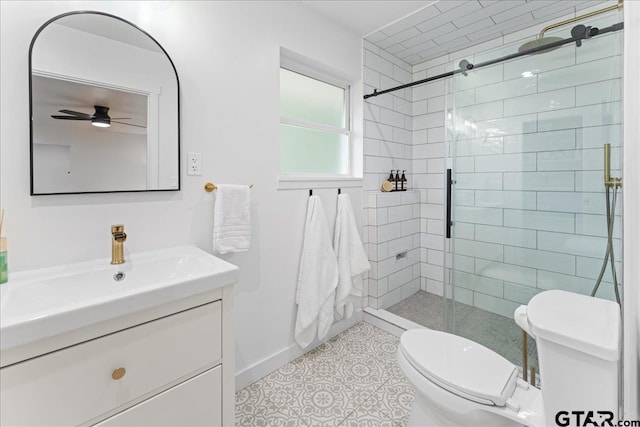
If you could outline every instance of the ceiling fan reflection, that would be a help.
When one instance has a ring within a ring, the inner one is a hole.
[[[90,121],[93,126],[105,128],[110,127],[111,123],[116,123],[124,125],[145,128],[146,126],[137,125],[135,124],[117,121],[118,120],[129,120],[132,118],[121,117],[123,118],[111,118],[108,113],[110,107],[99,106],[95,105],[95,111],[94,115],[65,109],[57,111],[67,115],[51,115],[52,118],[62,120],[71,120]]]

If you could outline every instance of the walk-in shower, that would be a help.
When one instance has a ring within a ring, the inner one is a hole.
[[[385,287],[386,294],[372,296],[380,309],[431,328],[449,331],[483,344],[519,365],[522,359],[523,333],[513,320],[514,310],[542,290],[559,289],[619,301],[623,297],[621,276],[622,202],[619,194],[621,170],[622,144],[621,119],[622,20],[621,3],[606,2],[606,14],[595,5],[589,10],[574,10],[573,16],[550,25],[536,40],[531,40],[532,31],[521,36],[503,36],[474,49],[461,43],[461,51],[428,58],[412,40],[399,41],[413,30],[371,37],[370,51],[393,63],[389,68],[377,59],[364,64],[377,72],[378,86],[365,76],[367,102],[376,106],[368,120],[381,126],[393,126],[385,120],[403,100],[375,101],[394,94],[383,77],[400,65],[391,58],[389,52],[410,63],[413,71],[409,82],[395,78],[401,93],[411,90],[412,146],[410,187],[419,191],[421,208],[420,251],[421,286],[418,292],[390,298],[391,286]],[[375,284],[392,283],[384,278],[390,262],[376,269]],[[423,25],[413,23],[417,29],[429,31],[438,18],[429,17]],[[535,345],[530,340],[529,363],[536,366]],[[385,135],[379,137],[378,156],[382,156]],[[392,230],[385,222],[383,233]],[[396,240],[386,236],[390,246]]]

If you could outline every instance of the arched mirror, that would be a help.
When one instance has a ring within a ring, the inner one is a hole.
[[[31,182],[31,195],[174,190],[180,190],[179,155],[179,84],[176,70],[167,53],[150,35],[123,19],[100,12],[73,12],[52,18],[37,31],[30,46]]]

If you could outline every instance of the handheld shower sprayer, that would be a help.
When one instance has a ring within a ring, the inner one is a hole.
[[[614,187],[614,188],[622,186],[622,178],[611,178],[610,173],[610,159],[611,147],[609,143],[605,143],[604,146],[604,184],[606,188]]]
[[[602,266],[594,287],[590,296],[595,296],[603,278],[608,262],[610,261],[612,279],[616,301],[620,304],[621,302],[618,287],[617,275],[614,256],[613,241],[615,210],[618,189],[622,186],[622,178],[612,178],[610,169],[610,159],[611,147],[608,143],[604,145],[604,183],[606,190],[606,209],[607,231],[607,246]],[[613,189],[613,196],[609,195]]]

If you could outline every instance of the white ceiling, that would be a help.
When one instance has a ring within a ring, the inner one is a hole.
[[[598,0],[468,0],[443,0],[417,11],[406,18],[385,27],[381,30],[367,36],[366,39],[382,49],[412,65],[499,37],[503,36],[568,15],[580,15],[584,9],[594,7],[604,7],[617,4],[616,0],[604,1]]]
[[[343,26],[363,35],[368,40],[382,49],[412,65],[530,27],[569,15],[581,15],[586,8],[603,7],[617,4],[617,0],[450,0],[428,1],[344,1],[317,0],[300,2]]]
[[[363,36],[376,31],[387,25],[408,15],[425,6],[435,2],[423,0],[418,1],[396,0],[376,0],[372,1],[358,0],[344,0],[340,1],[328,0],[314,0],[310,1],[298,1],[302,4],[314,10],[314,11]]]

